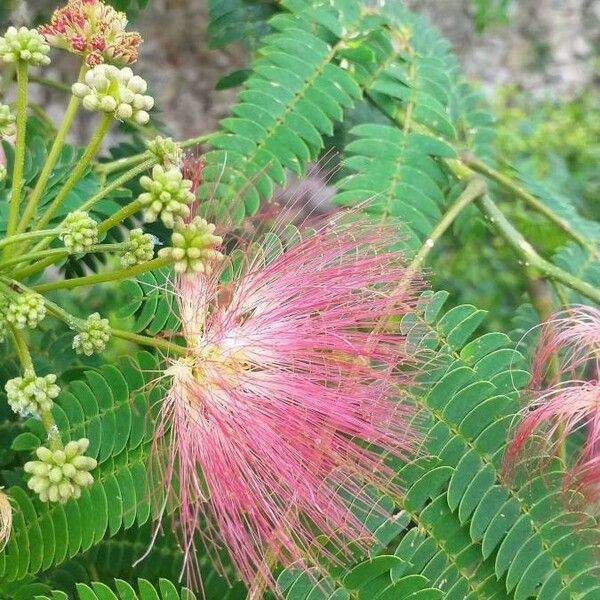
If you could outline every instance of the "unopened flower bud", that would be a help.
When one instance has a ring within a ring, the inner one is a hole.
[[[180,165],[183,160],[183,152],[180,146],[170,138],[165,138],[158,136],[149,142],[148,143],[148,151],[152,154],[167,168]]]
[[[222,243],[222,238],[214,235],[215,225],[209,223],[201,217],[195,217],[191,223],[187,224],[181,221],[175,223],[174,230],[171,240],[171,247],[164,248],[159,251],[159,256],[171,257],[175,262],[175,271],[179,273],[204,272],[209,274],[212,270],[214,262],[222,260],[223,256],[217,249]]]
[[[63,231],[59,237],[63,242],[67,250],[76,253],[84,252],[98,242],[98,227],[96,222],[84,211],[75,211],[68,214],[63,223]]]
[[[100,317],[99,313],[93,313],[86,321],[85,328],[74,337],[72,346],[75,350],[77,354],[83,354],[89,356],[95,353],[100,353],[105,350],[111,334],[111,330],[108,319],[104,319]]]
[[[48,55],[50,48],[43,36],[39,34],[37,30],[24,27],[18,29],[11,26],[7,30],[4,36],[0,38],[0,59],[6,63],[11,63],[23,61],[35,66],[46,65],[50,63],[50,59]]]
[[[23,329],[26,327],[35,328],[38,324],[46,316],[46,309],[43,296],[34,292],[26,292],[20,294],[16,300],[10,302],[6,315],[7,322],[11,323],[18,329]]]
[[[16,131],[16,127],[15,123],[16,119],[14,115],[11,112],[9,106],[4,104],[0,104],[0,137],[8,137],[14,135]]]
[[[154,257],[154,237],[150,234],[145,234],[142,229],[138,229],[131,230],[127,243],[127,249],[121,258],[121,265],[126,268],[149,261]]]
[[[5,385],[5,389],[7,396],[8,404],[14,412],[22,416],[26,416],[51,410],[53,404],[53,400],[57,397],[60,391],[60,387],[56,384],[56,375],[52,374],[44,376],[37,376],[32,368],[25,371],[24,377],[16,377],[7,381]]]
[[[37,448],[36,453],[39,460],[29,461],[24,466],[24,471],[30,475],[27,486],[39,495],[40,500],[54,502],[64,503],[71,498],[80,498],[82,488],[90,487],[93,483],[93,478],[90,472],[98,465],[95,459],[83,456],[89,445],[89,440],[84,438],[77,441],[70,441],[64,448],[53,451],[45,447]]]
[[[154,98],[139,91],[147,89],[147,83],[139,76],[134,76],[132,70],[127,67],[120,69],[112,65],[99,64],[87,72],[83,82],[76,83],[72,87],[72,92],[75,96],[83,99],[83,105],[86,109],[111,114],[117,119],[122,120],[132,119],[139,123],[146,123],[150,118],[147,111],[154,106]]]
[[[190,211],[189,205],[195,200],[195,196],[190,190],[192,186],[192,182],[183,178],[181,171],[174,166],[167,169],[158,164],[152,170],[152,177],[144,176],[140,178],[140,184],[145,191],[138,198],[144,208],[144,218],[146,222],[155,221],[159,216],[166,227],[172,228],[176,218],[189,217]]]

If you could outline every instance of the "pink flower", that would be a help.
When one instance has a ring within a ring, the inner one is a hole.
[[[539,455],[558,455],[571,434],[580,430],[584,432],[584,439],[579,450],[570,462],[563,484],[565,490],[578,489],[589,501],[598,500],[600,491],[600,383],[598,379],[598,361],[600,357],[600,310],[587,306],[574,306],[542,325],[540,339],[533,358],[531,385],[532,400],[525,409],[521,420],[507,449],[505,460],[507,468],[512,470],[532,444]],[[565,376],[569,381],[562,381]]]
[[[351,510],[351,504],[374,508],[372,487],[395,496],[401,492],[387,459],[409,460],[421,441],[415,408],[410,399],[410,389],[415,385],[417,353],[400,329],[399,318],[416,308],[420,287],[404,267],[397,252],[389,249],[397,239],[398,231],[358,221],[348,225],[327,224],[275,258],[276,245],[245,248],[240,272],[227,287],[219,283],[219,272],[176,281],[184,337],[191,352],[185,359],[173,361],[166,373],[173,379],[161,409],[153,451],[159,489],[180,512],[173,523],[180,532],[188,571],[196,567],[195,539],[208,549],[218,566],[216,547],[226,546],[239,577],[249,585],[260,579],[273,589],[270,563],[318,568],[317,554],[327,552],[318,532],[344,550],[351,541],[366,551],[373,538]]]
[[[133,64],[137,59],[138,49],[143,40],[138,32],[124,32],[127,22],[125,13],[120,12],[100,0],[69,0],[65,6],[54,11],[50,23],[39,27],[40,32],[52,46],[64,49],[85,56],[87,66],[92,67],[107,61],[113,61],[125,64]]]

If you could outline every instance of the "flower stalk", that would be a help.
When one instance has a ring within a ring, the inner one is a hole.
[[[17,229],[23,181],[25,157],[26,139],[27,101],[28,71],[28,63],[21,60],[17,64],[17,105],[15,159],[13,171],[12,186],[7,227],[7,235],[12,235]]]
[[[35,217],[39,202],[48,182],[50,176],[58,160],[65,143],[66,138],[78,109],[82,100],[72,94],[64,115],[63,120],[59,128],[47,158],[40,174],[37,179],[36,184],[29,197],[18,227],[17,232],[20,233],[26,230],[32,218]],[[78,81],[82,81],[88,68],[84,64],[80,70]]]
[[[104,138],[108,131],[113,120],[112,115],[106,114],[101,116],[101,119],[93,135],[81,158],[74,168],[58,194],[53,200],[43,215],[37,222],[34,229],[39,230],[46,226],[63,203],[65,199],[75,185],[84,174],[98,151]]]
[[[57,280],[32,286],[32,289],[39,293],[62,289],[71,289],[84,286],[94,285],[100,283],[104,283],[126,279],[133,277],[141,273],[161,268],[170,264],[175,260],[170,257],[159,257],[145,263],[135,265],[129,268],[105,273],[100,273],[82,277],[63,280]]]

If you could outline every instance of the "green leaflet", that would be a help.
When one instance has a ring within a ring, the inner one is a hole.
[[[77,600],[195,600],[196,596],[188,589],[179,587],[166,579],[160,579],[157,586],[152,585],[147,579],[137,579],[137,590],[124,580],[116,579],[114,583],[114,590],[102,582],[95,582],[89,585],[83,584],[77,584]],[[46,596],[35,596],[35,600],[67,600],[68,596],[62,592],[54,592]]]

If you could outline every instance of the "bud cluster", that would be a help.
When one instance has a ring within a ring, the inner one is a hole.
[[[0,37],[0,59],[5,63],[12,63],[20,61],[26,62],[32,65],[37,66],[46,65],[50,63],[50,59],[48,55],[50,48],[45,39],[37,30],[24,27],[18,29],[11,25],[7,30],[4,36]]]
[[[51,410],[54,398],[58,396],[60,388],[56,383],[56,375],[50,374],[43,376],[37,376],[33,369],[27,369],[22,377],[16,377],[6,382],[5,387],[8,403],[12,410],[16,413],[22,416],[27,416],[33,414],[39,414],[43,411]]]
[[[15,134],[16,130],[16,126],[15,123],[16,119],[14,115],[12,114],[9,106],[4,104],[0,104],[0,137],[9,137]]]
[[[150,234],[145,234],[141,228],[135,228],[129,233],[129,237],[126,243],[128,248],[121,257],[121,267],[126,268],[131,267],[148,261],[152,259],[154,255],[154,237]]]
[[[145,191],[138,198],[144,208],[144,221],[149,222],[155,221],[159,216],[166,227],[173,228],[176,218],[184,218],[190,215],[189,205],[195,200],[195,196],[190,190],[192,186],[192,182],[183,178],[182,172],[176,167],[164,168],[160,165],[156,165],[152,172],[152,177],[144,176],[140,177],[140,185]]]
[[[146,81],[139,76],[135,75],[128,66],[120,69],[114,66],[101,64],[95,67],[86,73],[84,81],[73,84],[72,91],[76,97],[82,98],[82,104],[86,109],[111,114],[117,119],[122,120],[132,119],[137,123],[142,125],[147,123],[150,118],[148,112],[154,105],[154,99],[150,96],[145,94],[147,87]]]
[[[18,329],[24,329],[25,327],[34,328],[43,320],[46,314],[46,308],[43,296],[35,292],[26,292],[19,295],[17,299],[11,302],[6,313],[6,320],[14,325]]]
[[[36,454],[39,460],[29,461],[24,466],[25,472],[31,475],[27,484],[29,488],[36,492],[42,501],[58,502],[62,504],[71,498],[76,499],[80,497],[82,489],[90,487],[93,483],[93,478],[90,472],[96,467],[97,461],[92,458],[83,456],[89,445],[89,439],[84,438],[67,443],[64,449],[51,450],[43,446],[36,449]]]
[[[63,242],[67,250],[76,253],[84,252],[90,247],[98,242],[98,230],[97,223],[84,211],[75,211],[68,214],[64,221],[62,226],[63,230],[59,237]]]
[[[83,354],[90,356],[95,353],[100,353],[104,351],[110,338],[111,330],[108,319],[102,318],[98,312],[92,314],[87,318],[84,329],[74,337],[72,345],[77,354]]]
[[[179,144],[178,144],[171,138],[165,138],[158,136],[147,143],[148,151],[154,156],[167,168],[173,166],[177,166],[181,164],[183,160],[183,152]]]
[[[175,262],[174,268],[177,273],[189,273],[193,272],[208,273],[212,272],[212,262],[223,259],[223,255],[216,249],[222,244],[222,238],[214,235],[215,225],[200,217],[195,217],[191,223],[187,224],[181,221],[175,223],[174,230],[171,240],[171,247],[164,248],[159,251],[159,256],[171,257]]]

